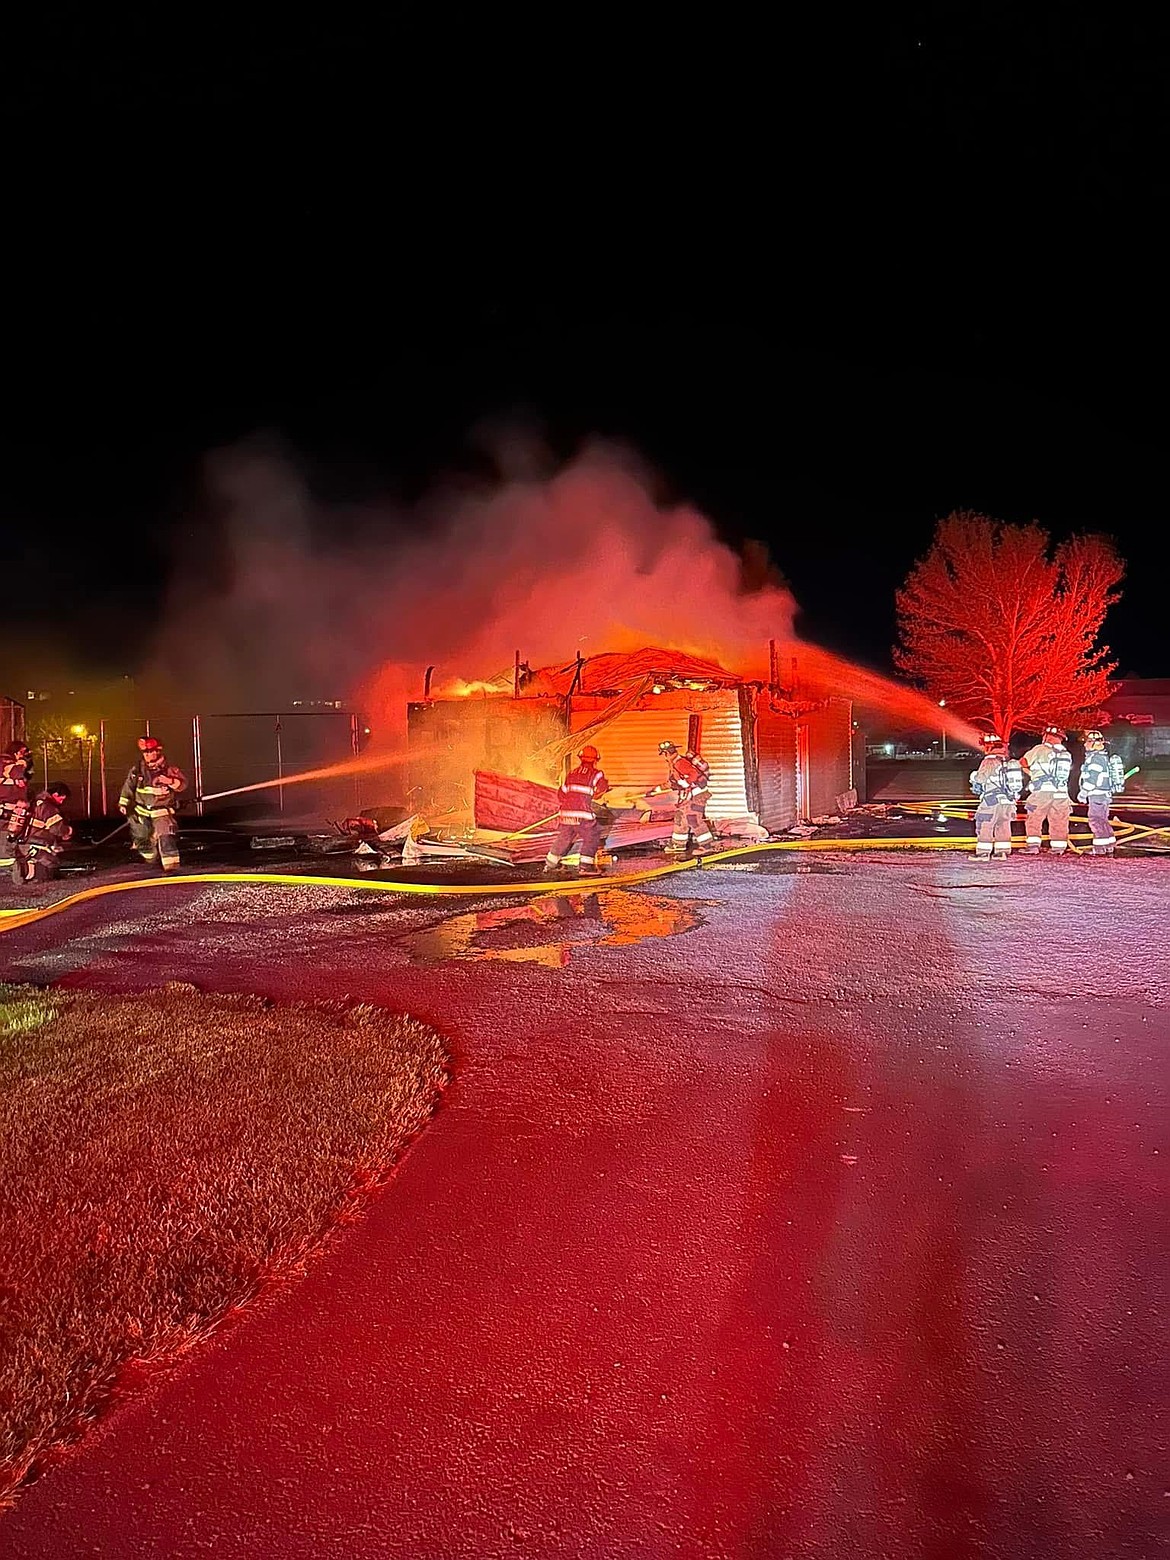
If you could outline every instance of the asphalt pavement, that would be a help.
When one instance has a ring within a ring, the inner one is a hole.
[[[1166,1047],[1170,1032],[1170,863],[1163,859],[972,862],[949,855],[909,853],[731,862],[632,891],[535,903],[400,901],[343,889],[216,886],[117,896],[0,937],[0,976],[116,990],[177,980],[288,999],[351,997],[414,1013],[451,1037],[456,1076],[442,1109],[364,1220],[289,1290],[274,1297],[104,1424],[0,1520],[0,1554],[31,1557],[411,1557],[635,1557],[1151,1559],[1170,1534],[1166,1438]]]

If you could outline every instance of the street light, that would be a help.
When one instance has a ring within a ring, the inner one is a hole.
[[[941,757],[944,761],[947,757],[946,736],[945,725],[941,731],[942,740]],[[940,708],[945,708],[946,704],[945,698],[941,698],[938,702]]]
[[[70,729],[71,734],[77,741],[78,762],[82,793],[87,816],[91,810],[90,780],[92,761],[92,747],[87,728],[84,724],[73,724]]]

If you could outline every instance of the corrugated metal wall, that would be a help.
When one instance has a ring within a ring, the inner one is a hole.
[[[758,763],[759,813],[761,824],[772,833],[782,832],[792,827],[797,820],[797,730],[795,720],[790,716],[773,712],[768,706],[767,697],[765,693],[758,701],[755,731]]]
[[[721,709],[705,710],[699,715],[700,727],[698,751],[711,767],[711,800],[706,811],[712,820],[742,818],[749,812],[745,775],[742,728],[738,696],[734,690],[727,693],[727,706]]]
[[[645,791],[666,784],[666,761],[657,751],[660,741],[671,740],[684,752],[688,747],[692,712],[682,704],[659,695],[649,707],[631,710],[615,718],[596,738],[603,770],[613,787]],[[712,820],[743,817],[748,812],[743,753],[743,736],[737,690],[702,695],[702,708],[696,712],[699,723],[698,750],[711,766],[711,799],[707,812]],[[596,700],[571,710],[570,729],[581,729],[597,718]]]
[[[688,739],[689,713],[684,707],[673,708],[657,703],[652,708],[631,710],[617,717],[598,734],[595,741],[601,755],[601,767],[611,785],[616,788],[646,791],[665,784],[666,770],[665,760],[657,751],[660,741],[671,740],[685,751]],[[598,710],[592,700],[590,704],[573,707],[570,714],[570,729],[576,730],[588,725],[598,717]]]
[[[836,798],[852,788],[852,705],[849,699],[833,697],[824,706],[801,720],[808,730],[809,769],[806,794],[809,817],[823,816],[835,812]]]

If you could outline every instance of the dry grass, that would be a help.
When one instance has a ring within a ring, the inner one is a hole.
[[[0,1506],[9,1502],[17,1486],[83,1433],[96,1414],[140,1375],[172,1360],[250,1299],[267,1280],[295,1272],[333,1225],[350,1220],[432,1112],[445,1078],[446,1055],[439,1035],[413,1020],[368,1007],[269,1005],[257,999],[201,995],[185,985],[141,995],[112,996],[0,986]]]

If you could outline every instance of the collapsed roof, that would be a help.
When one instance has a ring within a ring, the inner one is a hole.
[[[585,695],[613,695],[639,683],[667,688],[697,687],[702,689],[731,687],[742,681],[740,677],[714,662],[666,648],[646,647],[636,651],[604,653],[533,671],[523,684],[525,693],[566,695],[572,692]]]

